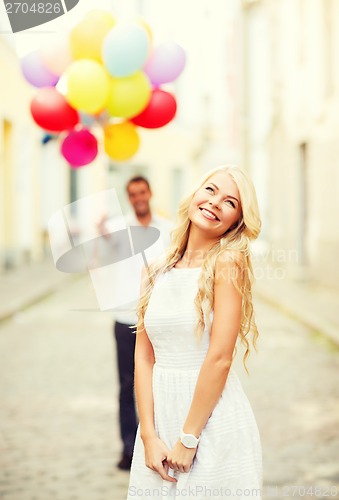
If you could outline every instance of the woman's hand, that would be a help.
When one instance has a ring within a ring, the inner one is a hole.
[[[145,462],[147,467],[156,472],[165,480],[172,482],[177,482],[176,479],[168,475],[169,466],[166,460],[169,450],[163,441],[157,436],[154,436],[147,439],[143,440],[145,451]]]
[[[167,458],[167,463],[171,469],[175,471],[184,472],[189,472],[193,462],[197,449],[198,448],[187,448],[182,444],[180,440],[178,440],[172,450],[168,453]]]

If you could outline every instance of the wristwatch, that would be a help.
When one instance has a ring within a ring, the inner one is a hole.
[[[185,447],[190,449],[195,448],[198,446],[200,439],[200,437],[198,438],[192,434],[187,434],[182,430],[181,429],[180,440],[181,442]]]

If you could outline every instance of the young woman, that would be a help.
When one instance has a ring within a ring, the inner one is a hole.
[[[255,191],[252,183],[244,171],[235,166],[225,166],[211,170],[188,197],[180,204],[177,224],[172,233],[172,244],[162,262],[156,262],[143,272],[141,298],[139,303],[135,358],[135,391],[140,422],[135,443],[128,493],[128,499],[165,498],[215,498],[222,496],[239,499],[261,498],[262,478],[262,461],[260,437],[251,406],[231,365],[236,352],[237,339],[245,346],[244,367],[251,347],[247,336],[251,332],[254,348],[258,334],[253,315],[251,288],[253,276],[248,243],[259,235],[261,224]]]

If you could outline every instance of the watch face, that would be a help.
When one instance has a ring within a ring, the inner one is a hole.
[[[189,448],[194,448],[198,445],[196,443],[196,439],[192,436],[187,435],[183,437],[182,441],[184,445],[185,446]]]

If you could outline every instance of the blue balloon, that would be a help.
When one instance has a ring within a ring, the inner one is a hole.
[[[149,38],[145,30],[141,26],[134,24],[123,24],[112,28],[105,38],[103,43],[102,56],[107,71],[114,77],[123,77],[131,75],[143,66],[148,56],[149,46]]]

